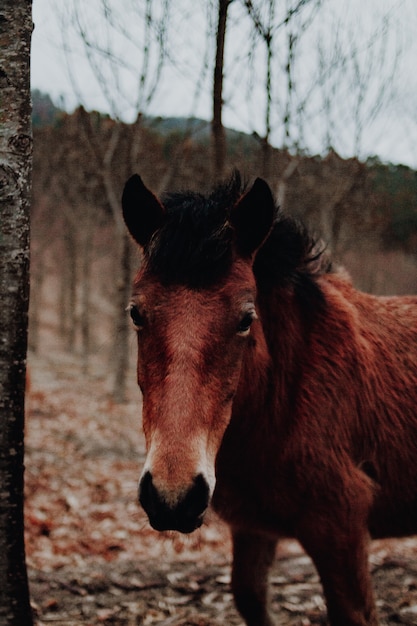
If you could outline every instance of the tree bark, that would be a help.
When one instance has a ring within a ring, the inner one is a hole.
[[[33,624],[30,604],[25,560],[23,506],[24,447],[23,443],[29,287],[29,215],[31,180],[32,146],[30,84],[30,50],[32,26],[31,0],[2,0],[0,13],[0,210],[0,455],[0,625],[28,626]]]

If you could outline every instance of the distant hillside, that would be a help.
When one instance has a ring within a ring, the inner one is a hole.
[[[210,134],[210,122],[197,118],[171,117],[165,118],[159,117],[143,116],[143,125],[148,128],[157,132],[162,135],[167,135],[175,133],[182,135],[192,134],[194,138],[199,136],[203,139],[208,139]]]
[[[169,137],[181,139],[188,136],[192,138],[195,143],[206,147],[210,140],[211,124],[209,121],[198,118],[172,117],[163,118],[161,117],[143,116],[142,120],[143,126],[165,139]],[[32,93],[32,123],[35,128],[54,126],[62,119],[66,112],[54,104],[50,96],[35,89]],[[226,129],[226,134],[230,155],[242,150],[252,150],[259,146],[259,142],[255,136],[231,129]],[[108,117],[106,113],[102,117]]]
[[[157,117],[143,116],[143,125],[163,137],[174,136],[181,138],[188,136],[192,137],[193,141],[203,146],[208,145],[210,140],[211,128],[211,122],[199,118],[169,117],[165,118]],[[235,151],[242,150],[253,150],[259,146],[259,140],[253,135],[249,135],[243,132],[232,129],[226,128],[226,135],[228,146],[228,151],[232,156]]]
[[[58,120],[66,113],[61,109],[55,106],[50,96],[36,89],[32,91],[32,123],[34,128],[36,128],[55,125]]]

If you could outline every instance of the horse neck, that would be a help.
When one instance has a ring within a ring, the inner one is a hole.
[[[279,415],[282,422],[285,422],[285,417],[289,415],[294,397],[293,393],[299,373],[301,357],[306,339],[306,332],[299,306],[291,290],[281,289],[268,294],[259,294],[257,307],[260,323],[255,327],[251,345],[245,356],[238,393],[235,403],[235,409],[240,415],[240,419],[245,419],[245,415],[253,424],[253,414]]]

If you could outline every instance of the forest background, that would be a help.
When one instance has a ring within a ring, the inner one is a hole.
[[[88,113],[81,107],[69,115],[54,106],[49,97],[34,91],[34,164],[33,177],[30,348],[36,354],[45,344],[43,333],[52,333],[61,349],[80,357],[80,372],[88,375],[90,356],[100,354],[115,399],[124,400],[126,373],[131,366],[132,344],[125,313],[132,276],[140,261],[138,251],[125,235],[120,212],[120,199],[124,182],[134,172],[139,172],[148,186],[157,192],[184,189],[207,191],[213,182],[210,142],[210,124],[198,119],[139,118],[134,124],[127,124],[97,112]],[[407,166],[381,163],[377,158],[369,158],[364,162],[355,158],[343,159],[331,150],[324,156],[293,155],[288,150],[270,148],[268,179],[282,209],[306,222],[314,234],[321,236],[336,263],[347,267],[357,288],[376,294],[413,293],[417,292],[417,173]],[[264,172],[264,145],[258,138],[228,129],[225,175],[237,166],[247,181]]]
[[[360,25],[361,16],[334,16],[328,0],[181,2],[147,0],[123,3],[123,20],[117,2],[98,0],[87,4],[72,0],[57,14],[60,47],[70,78],[73,107],[68,98],[33,90],[33,198],[31,212],[31,282],[29,348],[30,387],[28,396],[26,530],[28,561],[36,615],[66,624],[101,623],[186,623],[174,614],[192,603],[205,585],[208,589],[214,615],[221,615],[226,602],[231,612],[231,599],[224,591],[228,546],[227,533],[211,521],[187,543],[176,537],[158,539],[135,503],[137,480],[145,452],[140,430],[140,398],[134,381],[135,342],[125,311],[135,270],[141,257],[127,235],[121,218],[120,199],[125,180],[136,171],[156,194],[184,188],[204,192],[237,167],[247,181],[261,175],[269,182],[281,209],[303,220],[326,244],[335,264],[346,266],[357,288],[376,294],[417,293],[417,173],[413,167],[416,128],[414,78],[404,70],[405,22],[412,26],[417,16],[414,3],[380,1],[369,31]],[[157,114],[173,88],[163,81],[168,66],[188,76],[179,98],[188,96],[191,115],[173,116]],[[251,125],[245,132],[226,127],[224,121],[239,99],[249,105]],[[201,46],[185,47],[184,23],[196,27],[197,17],[205,17]],[[204,570],[198,580],[174,562],[186,558],[199,561]],[[92,110],[85,90],[93,81],[101,93],[100,110]],[[390,162],[389,147],[402,142],[403,161]],[[379,545],[374,565],[389,562],[387,545]],[[205,92],[212,108],[204,118],[197,103]],[[118,603],[112,594],[126,588],[134,597]],[[401,543],[400,553],[416,554],[415,543]],[[207,563],[221,564],[208,583]],[[174,45],[171,31],[182,32],[182,45]],[[378,136],[385,136],[385,151],[377,152]],[[299,603],[297,615],[306,615],[307,600]],[[386,592],[398,576],[384,576]],[[312,623],[317,612],[325,610],[321,604],[311,607]],[[175,588],[179,597],[160,599],[158,588],[165,597]],[[240,31],[237,48],[227,43]],[[308,81],[302,79],[308,55]],[[399,122],[407,135],[400,142]],[[213,619],[188,623],[215,624]],[[228,623],[240,623],[235,613]],[[415,608],[413,597],[405,608]],[[126,26],[136,27],[137,38]],[[127,558],[137,559],[127,567]]]
[[[64,3],[34,0],[35,29],[32,56],[32,85],[48,85],[56,98],[34,91],[34,158],[32,228],[31,350],[41,350],[45,311],[55,312],[49,323],[64,348],[80,355],[84,374],[88,372],[90,354],[106,354],[113,398],[124,400],[130,340],[124,313],[134,266],[139,262],[121,222],[120,200],[123,183],[136,171],[156,193],[187,188],[204,191],[238,167],[246,180],[262,175],[270,184],[282,209],[306,221],[310,228],[325,241],[336,262],[347,266],[357,287],[375,293],[412,293],[416,290],[415,249],[417,226],[417,181],[414,169],[416,137],[415,96],[417,89],[414,72],[416,7],[411,0],[390,0],[341,3],[330,0],[224,0],[204,2],[161,0],[124,1],[96,0],[87,4],[76,0]],[[191,111],[188,115],[160,117],[157,111]],[[226,129],[225,119],[230,119],[247,131]],[[391,163],[390,154],[404,156],[399,165]],[[102,108],[88,114],[92,102]],[[59,106],[57,92],[62,89]]]

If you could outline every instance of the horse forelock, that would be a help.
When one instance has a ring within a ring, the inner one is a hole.
[[[230,210],[244,191],[239,174],[235,172],[231,179],[225,184],[218,186],[208,196],[193,192],[167,193],[162,199],[165,210],[165,220],[163,225],[155,234],[145,252],[145,258],[149,271],[156,275],[161,282],[167,284],[180,284],[195,288],[211,286],[227,274],[231,266],[233,257],[233,230],[229,222]]]

